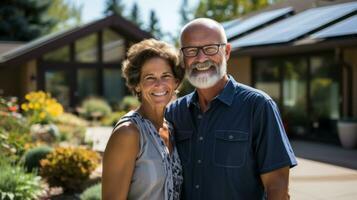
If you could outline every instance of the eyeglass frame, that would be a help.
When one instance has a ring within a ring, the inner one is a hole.
[[[224,46],[228,44],[226,43],[220,43],[216,44],[211,44],[200,46],[189,46],[180,48],[180,49],[182,53],[185,57],[196,57],[199,53],[200,49],[203,53],[204,54],[208,56],[212,56],[216,55],[219,51],[221,46]],[[197,50],[196,54],[193,56],[189,56],[185,55],[184,50],[188,48],[196,48]],[[209,47],[207,46],[216,46],[218,47],[216,52],[212,54],[207,54],[204,49],[205,47]]]

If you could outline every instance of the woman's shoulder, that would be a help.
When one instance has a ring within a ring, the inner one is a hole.
[[[134,137],[138,137],[139,135],[139,131],[136,125],[133,121],[127,120],[129,121],[124,121],[116,126],[113,131],[112,136],[114,137],[127,138]]]

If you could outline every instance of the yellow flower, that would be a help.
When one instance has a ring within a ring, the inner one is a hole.
[[[25,103],[24,102],[21,106],[22,110],[27,111],[28,111],[28,105]]]
[[[44,119],[46,117],[46,113],[45,112],[41,112],[39,116],[40,116],[40,119]]]

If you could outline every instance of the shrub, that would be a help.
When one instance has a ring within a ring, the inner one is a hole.
[[[114,112],[102,119],[101,123],[103,124],[101,125],[108,126],[114,126],[122,116],[126,114],[126,112],[125,111],[122,111],[118,112]]]
[[[61,134],[61,141],[67,141],[71,143],[76,145],[81,144],[83,144],[85,135],[86,127],[89,123],[87,121],[73,114],[69,113],[64,113],[56,119],[55,122]]]
[[[51,147],[47,146],[40,146],[29,150],[24,154],[22,162],[23,162],[25,169],[26,167],[27,172],[31,172],[34,170],[35,170],[39,169],[40,165],[40,160],[45,158],[47,155],[48,154],[54,150]]]
[[[0,125],[0,155],[10,158],[15,164],[18,161],[25,151],[25,144],[31,141],[31,137],[26,133],[19,133],[15,131],[10,132],[6,130],[2,127]]]
[[[91,97],[85,100],[84,100],[81,106],[78,111],[79,111],[80,115],[86,118],[87,119],[96,119],[104,117],[108,115],[112,112],[110,105],[103,99],[96,97]]]
[[[0,200],[36,200],[46,193],[44,189],[41,182],[41,177],[37,176],[33,173],[26,173],[22,167],[16,165],[12,165],[4,158],[0,156]]]
[[[120,103],[120,109],[125,111],[127,112],[136,108],[140,105],[140,101],[136,98],[138,97],[132,96],[125,96]]]
[[[57,100],[51,97],[51,95],[42,91],[37,91],[39,92],[31,92],[27,94],[26,94],[25,98],[27,102],[23,103],[21,106],[22,109],[29,118],[31,123],[34,124],[36,123],[45,124],[51,123],[54,119],[63,113],[63,108],[61,104],[57,102]]]
[[[83,200],[101,200],[101,185],[102,187],[101,183],[99,183],[97,184],[92,186],[88,188],[80,195],[80,199]]]
[[[40,174],[46,179],[50,186],[61,186],[66,193],[70,193],[77,192],[81,190],[81,186],[88,180],[90,175],[95,169],[98,166],[100,157],[96,152],[82,148],[66,147],[58,147],[51,153],[47,155],[46,159],[40,160],[41,166]]]

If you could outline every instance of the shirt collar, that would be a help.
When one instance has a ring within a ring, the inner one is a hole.
[[[228,81],[223,89],[218,95],[218,96],[214,98],[217,99],[229,106],[232,104],[233,98],[235,94],[235,89],[238,85],[237,83],[232,76],[228,75]],[[187,97],[187,107],[188,107],[193,104],[198,104],[198,94],[196,90],[193,91],[195,92],[190,93]]]

